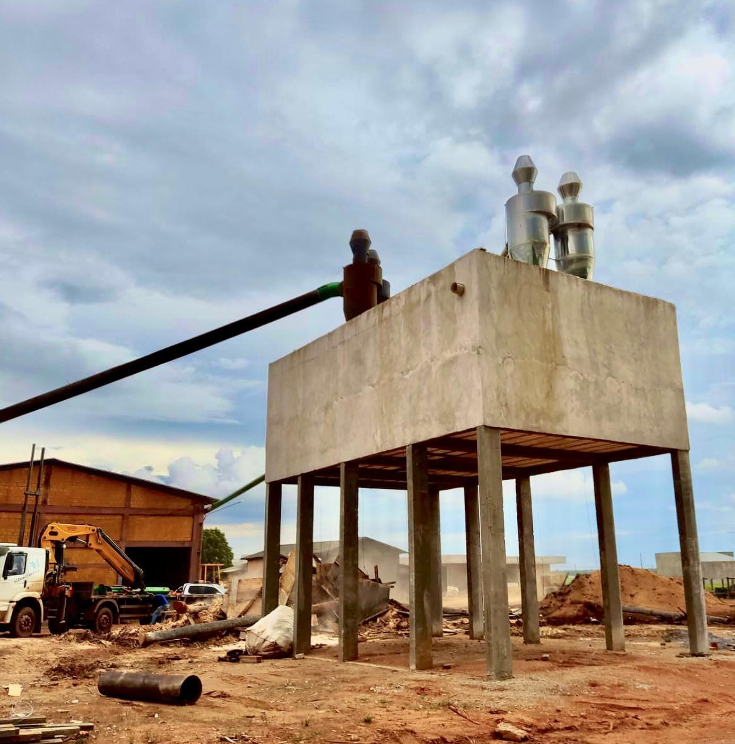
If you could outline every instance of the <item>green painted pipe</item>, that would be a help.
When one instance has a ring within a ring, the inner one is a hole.
[[[265,473],[247,484],[225,497],[215,502],[211,506],[207,511],[208,514],[217,509],[258,485],[264,482],[265,478]]]

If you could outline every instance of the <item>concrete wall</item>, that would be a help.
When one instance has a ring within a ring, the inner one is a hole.
[[[689,447],[674,305],[476,250],[389,300],[269,366],[266,478],[269,482],[485,424],[495,427],[680,449]],[[465,294],[460,297],[449,290],[453,281],[465,284]]]
[[[735,578],[735,560],[726,558],[728,553],[706,553],[701,555],[700,560],[702,571],[702,578],[707,579],[714,579]],[[683,574],[682,569],[681,556],[680,552],[669,552],[655,554],[657,573],[665,576],[681,578]],[[710,556],[718,558],[714,560],[708,559]]]

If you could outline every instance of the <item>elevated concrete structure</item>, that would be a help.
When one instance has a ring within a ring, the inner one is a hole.
[[[471,524],[471,540],[485,546],[478,566],[477,545],[468,544],[473,560],[474,607],[486,607],[484,628],[489,675],[500,678],[510,675],[510,638],[502,607],[507,606],[501,480],[584,466],[595,466],[602,556],[608,578],[605,585],[609,647],[621,648],[622,636],[618,624],[619,588],[615,560],[612,502],[607,498],[610,462],[665,453],[671,453],[688,576],[696,581],[697,543],[687,451],[689,446],[674,308],[671,304],[475,250],[433,275],[271,365],[269,373],[266,479],[269,484],[304,483],[340,486],[342,463],[355,463],[358,487],[397,488],[409,492],[409,540],[415,555],[425,555],[412,578],[411,660],[418,669],[430,665],[434,585],[431,536],[438,519],[433,506],[437,490],[462,486],[470,499],[479,499],[479,524]],[[522,587],[529,613],[534,613],[533,537],[530,482],[523,480],[523,552],[529,557]],[[300,650],[305,650],[308,608],[296,608]],[[707,650],[698,620],[693,653]],[[690,616],[699,613],[696,587],[692,586]],[[306,518],[299,519],[306,547],[311,538]],[[342,527],[352,535],[354,514]]]
[[[266,479],[279,481],[400,447],[483,426],[681,450],[689,447],[674,306],[669,303],[616,289],[475,250],[423,281],[269,366]],[[465,285],[461,297],[449,289],[454,282]]]

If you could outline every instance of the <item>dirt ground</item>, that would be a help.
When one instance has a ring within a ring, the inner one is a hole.
[[[0,636],[0,684],[22,683],[22,701],[53,721],[90,720],[97,726],[89,740],[124,744],[244,742],[271,744],[306,742],[337,744],[488,742],[500,720],[512,723],[528,731],[532,742],[635,743],[733,742],[731,715],[735,710],[735,651],[714,651],[709,658],[688,658],[680,640],[683,627],[627,626],[628,653],[606,653],[600,626],[542,628],[542,646],[525,646],[514,636],[514,679],[495,683],[484,678],[483,643],[470,640],[463,630],[434,642],[435,671],[411,673],[408,668],[406,637],[375,638],[360,644],[361,662],[339,664],[334,645],[316,649],[304,659],[265,660],[260,664],[224,664],[215,659],[238,642],[205,646],[166,645],[137,650],[46,636],[21,640]],[[109,668],[176,674],[197,673],[206,692],[196,705],[185,708],[100,697],[95,686],[99,671]],[[0,716],[9,716],[12,699],[0,688]],[[716,628],[717,635],[735,637],[735,633]]]

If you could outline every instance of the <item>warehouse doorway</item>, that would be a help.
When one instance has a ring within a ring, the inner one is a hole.
[[[174,591],[189,580],[191,548],[177,547],[173,548],[159,547],[132,547],[126,549],[127,555],[143,570],[146,586],[167,587]]]

